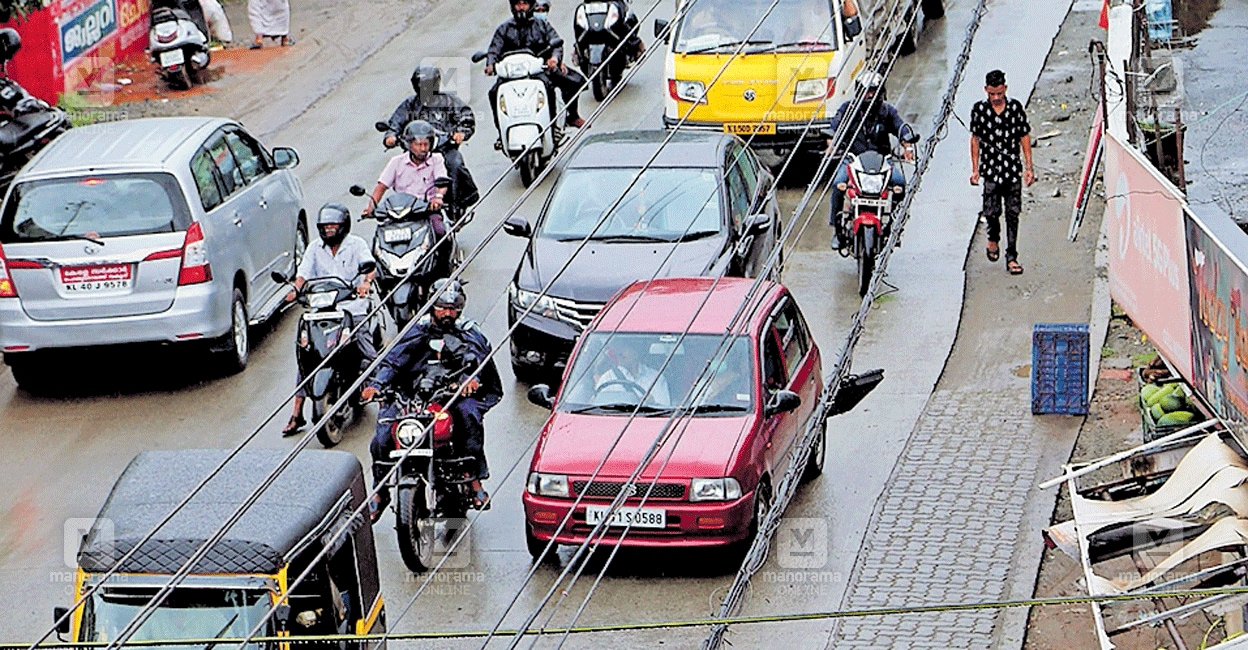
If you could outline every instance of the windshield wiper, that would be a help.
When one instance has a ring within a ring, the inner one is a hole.
[[[814,50],[831,49],[832,45],[826,42],[798,41],[770,45],[770,46],[757,51],[754,53],[763,53],[774,52],[782,48],[799,47]]]
[[[743,45],[767,45],[773,42],[769,40],[738,40],[725,42],[715,45],[687,51],[683,54],[697,54],[706,53],[728,47],[733,47]]]
[[[647,405],[639,405],[635,403],[613,403],[611,404],[593,405],[571,409],[567,412],[573,414],[631,413],[635,411],[642,416],[668,415],[674,410],[670,408],[663,408]]]
[[[695,414],[724,413],[728,413],[749,412],[749,407],[738,405],[716,404],[703,404],[695,407],[691,410]]]
[[[239,613],[236,612],[234,615],[216,635],[212,639],[221,639],[225,633],[231,629],[233,624],[239,618]],[[205,646],[204,650],[213,650],[218,644],[214,642]]]
[[[618,235],[606,235],[590,237],[591,241],[616,242],[643,242],[666,243],[671,243],[676,240],[648,235],[626,234]]]
[[[104,240],[83,234],[70,234],[66,235],[58,235],[52,238],[51,241],[66,240],[84,240],[100,246],[107,245]]]
[[[716,236],[721,234],[720,231],[709,230],[711,231],[701,231],[688,233],[680,237],[679,241],[684,242],[693,241],[710,237]]]

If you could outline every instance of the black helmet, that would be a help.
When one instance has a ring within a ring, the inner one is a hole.
[[[513,17],[518,23],[529,23],[533,18],[534,0],[508,0]],[[529,7],[525,10],[516,9],[516,5],[521,2],[523,2]]]
[[[15,30],[11,28],[0,29],[0,62],[10,61],[21,47],[21,38],[19,33]]]
[[[411,80],[412,86],[417,96],[423,103],[440,92],[441,74],[440,70],[436,66],[421,66],[416,68],[412,75]]]
[[[418,139],[424,138],[429,141],[431,153],[436,148],[437,142],[437,132],[431,124],[424,120],[415,120],[405,125],[402,135],[402,140],[406,149],[410,150],[411,143]]]
[[[463,285],[459,280],[448,278],[442,278],[433,282],[431,286],[431,292],[435,294],[433,304],[434,308],[462,310],[466,303],[466,295]]]
[[[348,208],[341,204],[335,203],[327,203],[319,211],[316,223],[317,230],[325,244],[331,246],[336,246],[342,242],[350,231],[351,221],[351,216]],[[332,234],[326,234],[327,226],[337,226]]]

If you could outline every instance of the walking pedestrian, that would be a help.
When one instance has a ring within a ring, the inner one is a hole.
[[[1007,88],[1004,71],[994,70],[986,74],[985,89],[988,99],[977,102],[972,109],[970,125],[972,172],[970,178],[971,185],[978,185],[983,179],[983,201],[982,216],[987,220],[987,259],[996,262],[1000,255],[1000,219],[1004,212],[1007,239],[1006,266],[1011,275],[1023,274],[1023,266],[1018,262],[1017,243],[1022,184],[1031,185],[1034,181],[1029,125],[1023,105],[1018,100],[1006,97]]]
[[[289,36],[289,27],[290,15],[289,0],[248,0],[248,18],[255,37],[250,49],[261,49],[265,37],[279,39],[282,46],[294,45],[295,40]]]

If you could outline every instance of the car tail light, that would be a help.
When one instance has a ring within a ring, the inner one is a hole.
[[[17,293],[9,272],[9,266],[4,255],[2,246],[0,249],[0,298],[9,297],[17,297]]]
[[[179,286],[189,285],[207,282],[212,280],[212,272],[207,257],[206,244],[200,222],[193,222],[187,229],[182,250],[182,263],[178,282]]]

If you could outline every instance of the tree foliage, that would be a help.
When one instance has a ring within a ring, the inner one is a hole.
[[[30,14],[43,8],[47,4],[47,0],[0,0],[0,22],[7,22],[13,18],[23,19]]]

